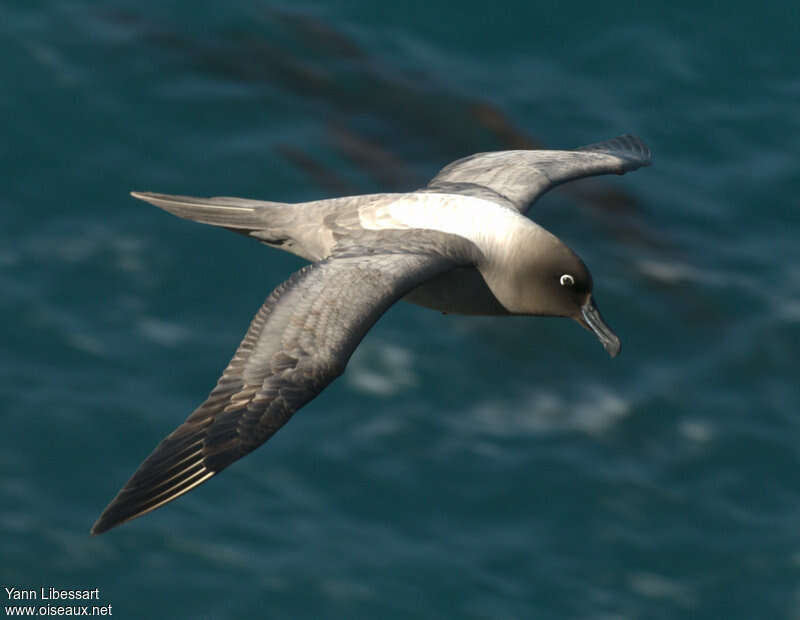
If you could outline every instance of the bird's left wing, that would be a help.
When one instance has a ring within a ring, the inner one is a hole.
[[[266,441],[299,409],[342,373],[354,349],[379,317],[397,300],[424,281],[470,261],[470,249],[462,239],[430,231],[389,231],[366,233],[360,241],[370,241],[369,245],[340,245],[331,257],[300,269],[272,292],[253,320],[243,340],[209,397],[173,432],[160,443],[103,512],[91,530],[95,535],[153,510],[191,490]]]
[[[607,141],[582,147],[572,151],[549,150],[521,150],[480,153],[453,162],[441,170],[422,191],[429,191],[465,194],[509,204],[523,214],[544,193],[557,185],[580,178],[605,174],[623,174],[651,164],[651,152],[642,140],[633,135],[624,135]]]

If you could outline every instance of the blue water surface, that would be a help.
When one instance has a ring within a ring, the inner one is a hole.
[[[20,589],[92,589],[121,618],[773,618],[800,619],[800,386],[800,167],[800,15],[795,2],[634,4],[514,2],[248,2],[36,0],[0,3],[0,368],[4,432],[0,434],[0,586]],[[264,297],[303,262],[228,232],[179,220],[128,196],[130,190],[301,201],[346,194],[414,189],[455,158],[479,151],[537,147],[570,148],[630,132],[648,141],[655,164],[628,176],[566,186],[538,202],[530,216],[568,242],[592,268],[598,304],[623,341],[623,354],[611,361],[593,337],[565,319],[459,317],[398,303],[367,336],[344,374],[262,448],[177,502],[100,537],[89,537],[91,524],[141,461],[210,391]]]

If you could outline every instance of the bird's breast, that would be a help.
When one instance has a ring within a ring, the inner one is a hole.
[[[471,267],[462,267],[439,275],[416,288],[404,297],[405,301],[446,313],[473,315],[504,315],[509,314],[492,293],[478,269]]]

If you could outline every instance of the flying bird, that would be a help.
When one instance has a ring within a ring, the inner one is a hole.
[[[389,307],[401,299],[444,312],[480,315],[567,316],[594,333],[612,358],[620,352],[620,340],[601,317],[593,298],[593,279],[585,263],[558,238],[523,215],[539,196],[558,184],[583,177],[632,171],[652,163],[649,149],[638,137],[628,135],[573,150],[520,150],[480,153],[447,164],[425,187],[412,192],[351,196],[293,204],[227,197],[199,198],[134,191],[132,195],[185,219],[226,228],[311,261],[273,290],[257,313],[236,352],[207,399],[151,453],[100,516],[90,532],[96,535],[151,511],[192,490],[268,440],[292,416],[345,370],[348,360],[368,330]]]

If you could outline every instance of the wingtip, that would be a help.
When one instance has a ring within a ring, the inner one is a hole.
[[[95,523],[92,527],[89,532],[91,536],[96,536],[106,531],[106,529],[101,529],[98,524],[99,523]]]
[[[95,536],[100,535],[125,523],[145,514],[150,511],[145,511],[126,516],[120,517],[117,513],[115,502],[112,502],[103,512],[90,529],[90,535]]]
[[[219,472],[210,470],[203,466],[191,468],[189,475],[184,471],[167,478],[161,485],[149,486],[138,488],[136,482],[137,477],[142,475],[143,467],[145,476],[151,474],[146,467],[147,459],[140,468],[105,509],[90,530],[91,535],[98,535],[125,523],[138,518],[153,511],[162,506],[175,500],[206,481]],[[181,475],[183,479],[165,489],[164,485],[180,479]]]
[[[107,515],[108,511],[108,507],[98,518],[92,526],[90,530],[90,535],[95,536],[99,535],[123,523],[123,521],[109,519]]]
[[[641,162],[641,165],[648,166],[652,164],[652,152],[644,140],[637,136],[632,134],[623,134],[616,139],[623,143],[624,143],[626,150],[637,153]]]
[[[144,515],[150,512],[161,505],[161,504],[142,510],[130,510],[131,507],[120,501],[119,494],[105,509],[90,529],[90,536],[96,536],[102,534],[121,525]]]
[[[138,514],[121,518],[119,517],[117,507],[117,498],[115,498],[105,509],[97,519],[90,530],[90,536],[96,536],[102,534],[140,515]]]
[[[623,134],[614,138],[602,142],[586,145],[575,150],[582,151],[597,151],[613,155],[622,158],[627,161],[633,166],[625,171],[651,165],[653,160],[651,150],[641,138],[632,134]]]

